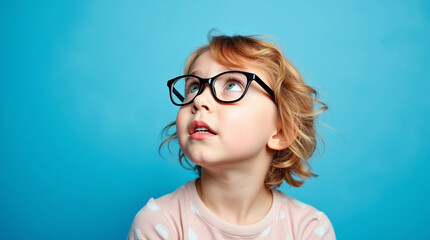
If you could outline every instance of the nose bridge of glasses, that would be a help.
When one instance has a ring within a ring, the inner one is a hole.
[[[199,79],[200,81],[200,90],[198,95],[199,95],[204,92],[205,88],[206,83],[208,85],[209,85],[210,90],[212,85],[213,79],[214,78],[201,78]]]
[[[196,98],[200,96],[204,93],[207,88],[208,90],[210,95],[212,95],[212,88],[211,86],[212,78],[209,78],[205,79],[201,78],[200,81],[200,88],[198,94],[194,97]],[[208,88],[205,87],[207,86]]]

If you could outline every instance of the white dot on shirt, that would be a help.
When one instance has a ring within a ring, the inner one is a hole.
[[[277,217],[278,220],[280,220],[284,218],[285,218],[285,213],[282,209],[279,213],[279,215]]]
[[[135,228],[134,233],[134,238],[137,240],[141,240],[142,238],[142,234],[140,230],[141,229]]]
[[[271,228],[269,227],[265,229],[261,234],[262,238],[263,237],[267,236],[270,232]]]
[[[151,201],[147,203],[147,208],[153,211],[156,211],[160,210],[160,207],[154,202]]]
[[[287,202],[287,197],[282,197],[282,202]]]
[[[198,211],[192,203],[190,200],[190,205],[192,212],[196,214],[197,215],[199,215],[199,212]]]
[[[286,238],[286,240],[292,240],[292,237],[291,239],[289,234]]]
[[[306,204],[299,201],[295,199],[292,201],[298,206],[302,208],[306,208],[308,206]]]
[[[189,239],[192,240],[197,240],[197,236],[196,235],[190,226],[188,230]]]
[[[322,226],[319,227],[314,230],[314,231],[317,235],[322,236],[325,232],[325,228]]]
[[[163,238],[165,240],[167,240],[169,235],[169,231],[168,230],[165,226],[161,224],[157,224],[155,228],[155,229],[159,236]]]

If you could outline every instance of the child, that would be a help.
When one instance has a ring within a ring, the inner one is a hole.
[[[177,139],[180,146],[179,159],[182,165],[184,160],[189,164],[188,159],[194,164],[200,177],[187,183],[174,192],[155,200],[151,198],[146,205],[136,216],[129,232],[128,239],[191,239],[335,239],[333,227],[325,214],[275,189],[285,180],[291,186],[300,187],[306,179],[316,175],[311,172],[308,160],[316,149],[316,133],[313,123],[317,115],[328,108],[316,98],[316,91],[304,83],[303,79],[296,69],[282,54],[273,43],[251,36],[222,36],[212,36],[209,44],[198,49],[188,59],[184,75],[168,81],[171,101],[180,107],[175,121],[167,127],[176,125],[177,132],[168,137],[162,144]],[[317,113],[312,105],[316,102],[323,106]]]

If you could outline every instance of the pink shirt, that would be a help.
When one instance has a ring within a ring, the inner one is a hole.
[[[251,225],[234,225],[223,220],[218,217],[206,207],[199,197],[195,185],[195,180],[189,182],[172,193],[164,196],[155,200],[152,197],[145,206],[137,214],[130,229],[127,240],[160,239],[164,240],[171,239],[207,240],[212,239],[280,239],[284,240],[303,239],[336,239],[333,227],[325,214],[308,205],[301,202],[277,190],[272,190],[273,196],[273,202],[271,208],[268,213],[263,219],[256,223]]]

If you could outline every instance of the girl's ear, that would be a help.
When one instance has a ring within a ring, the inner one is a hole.
[[[282,128],[275,130],[268,141],[267,145],[270,149],[275,150],[282,150],[288,148],[293,142],[297,137],[298,133],[292,127],[290,131],[294,131],[294,133],[285,133]]]

